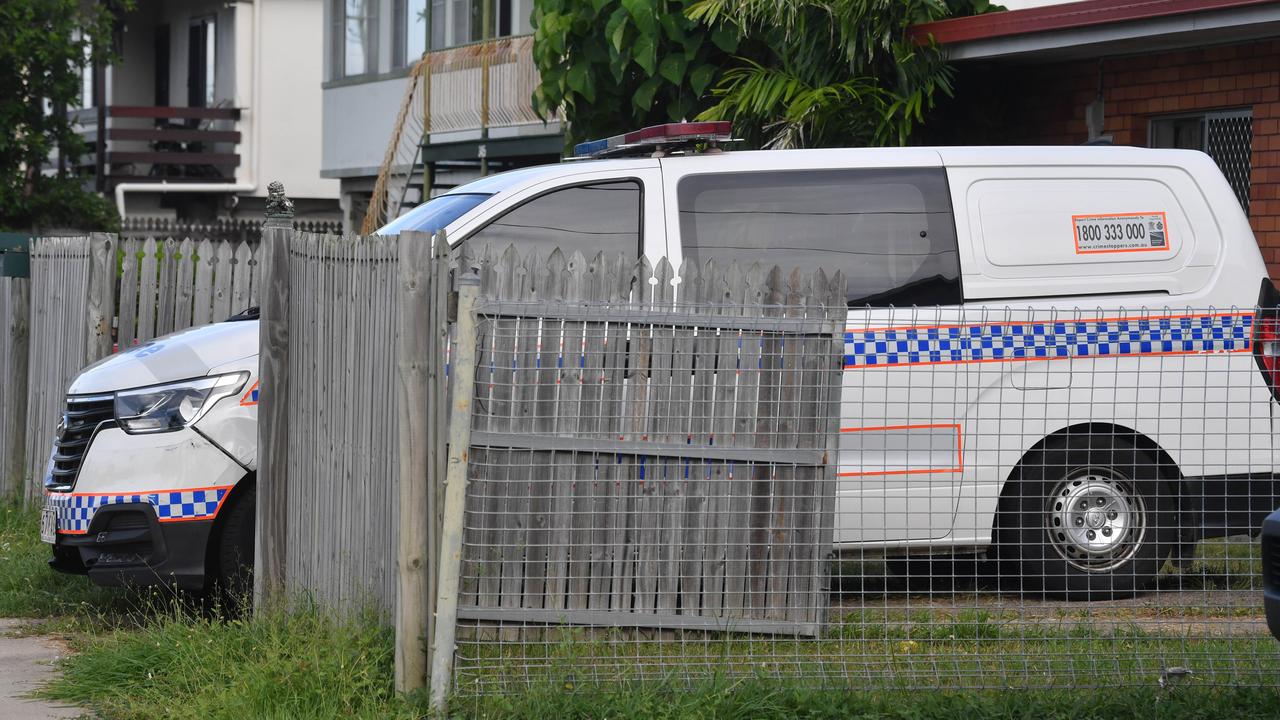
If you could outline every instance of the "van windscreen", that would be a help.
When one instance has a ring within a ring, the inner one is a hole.
[[[490,197],[492,193],[455,193],[438,196],[417,207],[378,230],[377,234],[390,235],[408,231],[416,231],[433,233],[443,228]]]
[[[847,279],[847,299],[850,306],[948,305],[961,303],[960,272],[954,223],[944,170],[937,168],[809,170],[695,175],[683,178],[678,186],[681,245],[685,261],[750,264],[811,272],[820,268],[830,274],[842,269]]]

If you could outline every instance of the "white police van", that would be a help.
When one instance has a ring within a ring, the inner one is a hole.
[[[587,161],[527,168],[485,178],[431,199],[379,232],[447,230],[450,242],[664,256],[672,262],[734,261],[845,272],[848,304],[835,539],[839,549],[877,549],[892,554],[985,553],[1039,591],[1083,597],[1130,592],[1150,582],[1166,559],[1203,537],[1255,532],[1276,501],[1273,429],[1280,335],[1275,317],[1254,310],[1278,300],[1244,213],[1219,169],[1201,152],[1111,147],[919,148],[693,152],[682,141],[714,145],[728,136],[727,122],[666,125],[579,147]],[[256,322],[232,322],[180,333],[91,367],[73,384],[49,479],[48,516],[58,565],[87,569],[96,581],[169,577],[192,586],[245,554],[252,501]],[[641,157],[602,157],[639,149]]]

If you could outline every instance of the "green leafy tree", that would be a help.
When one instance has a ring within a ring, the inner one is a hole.
[[[568,138],[571,143],[615,134],[646,125],[690,119],[713,104],[706,91],[717,81],[720,70],[738,49],[739,37],[736,26],[726,23],[709,30],[685,13],[692,3],[688,0],[535,0],[532,20],[535,28],[534,57],[542,79],[533,96],[534,107],[544,118],[562,110],[569,123]]]
[[[70,159],[84,152],[84,144],[64,110],[78,106],[82,71],[96,60],[109,60],[114,10],[123,10],[123,3],[83,3],[79,0],[0,0],[0,228],[24,231],[42,227],[72,227],[97,230],[117,228],[119,220],[114,207],[105,198],[84,188],[84,180],[49,166],[55,151]]]
[[[955,15],[977,14],[993,8],[987,0],[698,0],[689,7],[688,15],[713,31],[730,26],[745,39],[744,48],[710,91],[716,102],[700,114],[703,119],[733,119],[737,131],[759,146],[775,148],[903,144],[940,94],[951,95],[953,72],[937,45],[920,45],[906,33],[910,26]]]

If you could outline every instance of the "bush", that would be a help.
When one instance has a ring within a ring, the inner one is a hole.
[[[0,204],[0,230],[23,232],[48,228],[94,231],[119,232],[120,217],[114,204],[104,196],[84,189],[80,178],[69,177],[39,176],[34,183],[33,192],[27,197],[5,198]]]

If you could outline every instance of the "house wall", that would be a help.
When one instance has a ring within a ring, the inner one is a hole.
[[[1084,114],[1087,106],[1101,96],[1105,104],[1104,130],[1116,144],[1147,146],[1148,123],[1153,117],[1215,109],[1251,108],[1253,117],[1249,216],[1256,237],[1273,278],[1280,279],[1280,38],[1264,41],[1118,58],[1046,64],[966,64],[959,67],[954,101],[943,103],[924,134],[926,142],[978,144],[1081,144],[1089,138]]]
[[[256,197],[265,197],[268,183],[273,180],[282,181],[291,197],[337,199],[339,182],[321,177],[322,135],[322,96],[323,64],[322,39],[324,35],[322,4],[316,0],[258,0],[262,3],[261,56],[256,69],[256,81],[262,85],[254,100],[257,108],[256,121],[260,123]],[[252,12],[252,5],[240,4],[237,12]]]
[[[330,177],[376,176],[393,130],[408,78],[403,76],[379,81],[335,86],[323,91],[323,130],[321,171]]]

